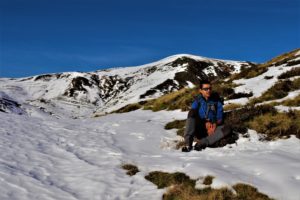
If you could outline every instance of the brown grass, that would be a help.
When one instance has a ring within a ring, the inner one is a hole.
[[[159,188],[163,188],[168,187],[167,192],[163,196],[163,200],[225,200],[250,200],[254,199],[261,200],[270,200],[271,198],[264,194],[260,193],[257,189],[252,186],[245,184],[240,183],[233,186],[233,189],[237,192],[235,194],[227,188],[215,189],[209,187],[202,189],[196,189],[195,186],[196,180],[192,179],[186,175],[180,172],[170,173],[155,171],[146,176],[145,178],[155,184]],[[204,180],[207,184],[205,185],[210,185],[212,182],[213,176],[207,176]]]
[[[150,173],[144,178],[151,182],[155,184],[159,189],[162,188],[168,187],[172,185],[179,185],[183,184],[183,185],[195,187],[196,180],[190,179],[191,178],[183,173],[178,172],[172,173],[163,172],[157,171],[155,171]]]
[[[267,196],[267,195],[260,193],[257,189],[252,186],[245,184],[239,183],[235,185],[234,184],[233,188],[237,193],[237,195],[235,199],[242,200],[263,200],[272,199]]]
[[[249,103],[252,104],[254,104],[266,101],[284,98],[284,97],[288,95],[289,92],[294,91],[300,89],[300,78],[296,78],[298,79],[294,79],[293,81],[287,80],[280,81],[275,84],[265,92],[260,97],[251,99]]]
[[[295,58],[296,58],[296,55],[295,55],[300,49],[296,49],[290,52],[285,53],[274,58],[267,62],[260,65],[260,67],[269,67],[273,65],[279,66],[277,65],[279,65]]]
[[[249,121],[248,124],[250,128],[256,130],[257,132],[265,134],[267,140],[273,140],[279,138],[285,138],[290,136],[291,135],[296,135],[297,138],[300,138],[300,111],[290,111],[287,113],[267,113],[256,117]]]
[[[165,125],[165,129],[167,130],[174,129],[178,129],[177,134],[178,135],[183,136],[184,134],[184,130],[186,122],[186,120],[175,120],[171,122],[170,122]]]
[[[186,146],[186,144],[184,140],[181,140],[176,143],[176,148],[177,150],[182,148],[182,147]]]
[[[206,185],[211,185],[213,181],[214,177],[209,175],[205,177],[203,181],[203,184]]]
[[[270,105],[266,105],[256,106],[251,105],[249,106],[245,106],[240,109],[233,110],[229,112],[226,113],[225,119],[224,123],[232,127],[233,131],[235,132],[242,133],[242,134],[247,132],[248,128],[247,122],[251,120],[257,116],[262,115],[266,113],[275,113],[277,112],[275,108],[274,107]]]
[[[122,168],[125,170],[127,170],[127,173],[126,174],[130,176],[132,176],[139,172],[138,166],[137,168],[135,165],[129,164],[125,164],[121,166],[123,167]]]
[[[300,67],[296,67],[298,68],[293,68],[290,70],[286,72],[285,72],[278,76],[278,79],[285,79],[297,76],[300,76]]]
[[[291,107],[299,107],[300,105],[300,93],[299,95],[293,98],[290,98],[283,101],[277,102],[276,101],[269,103],[269,105],[276,106],[281,105]]]
[[[185,88],[178,91],[168,94],[165,95],[153,100],[151,100],[145,104],[144,109],[149,110],[155,111],[166,110],[171,110],[182,109],[180,110],[185,111],[189,110],[192,103],[196,95],[198,94],[197,89],[189,89]]]
[[[265,63],[256,65],[254,64],[249,68],[244,69],[238,74],[233,74],[230,79],[231,81],[234,80],[245,78],[247,79],[255,77],[264,73],[268,70],[269,67],[274,66],[278,66],[286,63],[289,67],[290,66],[298,63],[292,60],[296,58],[296,55],[295,55],[300,49],[296,49],[294,50],[278,56]],[[272,77],[268,77],[266,78],[270,78]]]
[[[242,107],[243,105],[235,103],[231,103],[224,106],[224,111],[236,110],[237,109]]]
[[[281,102],[282,105],[287,106],[296,106],[294,107],[300,106],[300,93],[299,95],[292,99],[288,99],[283,101],[284,102]]]

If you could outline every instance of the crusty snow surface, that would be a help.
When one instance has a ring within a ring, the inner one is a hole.
[[[226,146],[222,148],[208,148],[200,152],[183,153],[174,149],[175,141],[179,139],[174,130],[164,130],[165,124],[176,119],[184,119],[188,113],[177,111],[163,111],[157,112],[138,110],[133,112],[121,114],[113,114],[97,118],[75,119],[58,119],[53,116],[44,114],[26,115],[20,115],[0,112],[1,123],[0,130],[0,200],[7,200],[22,199],[36,200],[73,200],[77,199],[84,200],[108,200],[135,199],[140,200],[161,199],[165,189],[159,189],[153,184],[144,178],[149,172],[157,170],[168,172],[183,172],[195,179],[199,179],[197,186],[202,187],[201,182],[205,176],[210,175],[214,176],[213,187],[229,186],[240,182],[250,184],[258,188],[262,192],[276,199],[293,200],[300,200],[300,140],[292,136],[288,139],[271,142],[263,142],[259,140],[259,135],[253,131],[249,131],[249,138],[240,137],[236,144]],[[128,163],[136,165],[141,171],[134,176],[129,177],[120,165]]]

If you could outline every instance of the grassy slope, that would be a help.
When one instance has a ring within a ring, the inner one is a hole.
[[[293,69],[283,74],[278,82],[259,97],[251,100],[245,107],[238,104],[224,106],[224,109],[228,111],[225,123],[229,124],[233,126],[234,131],[242,133],[246,132],[248,128],[254,129],[261,133],[266,134],[266,139],[271,140],[278,138],[285,138],[292,134],[300,138],[300,111],[295,111],[287,113],[279,113],[274,107],[275,105],[296,106],[300,106],[299,101],[299,96],[282,102],[263,106],[255,106],[256,103],[260,103],[265,101],[279,99],[287,96],[288,92],[294,91],[300,89],[300,77],[290,81],[289,78],[299,76],[299,68],[293,68]],[[296,57],[296,54],[300,49],[295,50],[274,58],[264,64],[254,65],[250,68],[246,69],[239,74],[232,75],[227,81],[221,80],[213,82],[214,90],[227,100],[227,99],[238,98],[246,96],[251,96],[251,94],[236,94],[232,88],[237,86],[231,81],[241,78],[250,78],[254,76],[259,75],[262,71],[266,71],[270,66],[278,66],[284,64],[295,64],[295,61],[291,61]],[[182,89],[176,92],[171,93],[155,99],[126,106],[115,112],[126,112],[138,109],[147,109],[152,111],[181,109],[183,111],[189,110],[192,102],[197,94],[197,89]],[[177,134],[183,136],[184,130],[185,120],[180,121],[176,120],[167,124],[166,129],[170,129],[174,128],[178,129]],[[263,70],[257,69],[262,68]]]
[[[300,89],[300,79],[286,80],[292,77],[299,76],[299,67],[283,74],[278,78],[282,79],[273,86],[260,97],[254,99],[245,106],[237,104],[225,106],[225,110],[227,110],[225,123],[232,125],[234,131],[241,133],[246,133],[248,128],[250,128],[265,134],[267,140],[271,140],[288,137],[292,134],[300,139],[300,111],[291,111],[284,113],[277,111],[274,106],[278,105],[291,106],[300,106],[300,94],[294,98],[279,102],[263,105],[255,105],[255,103],[281,98],[286,96],[288,92]],[[231,187],[236,191],[235,195],[229,188],[214,189],[210,187],[213,181],[214,177],[210,176],[204,177],[202,183],[208,187],[201,189],[195,189],[196,180],[191,179],[187,175],[178,172],[174,173],[169,173],[156,171],[148,174],[145,178],[155,184],[159,188],[168,188],[166,192],[163,196],[163,200],[167,200],[184,199],[182,200],[205,199],[210,200],[217,199],[221,200],[230,199],[251,199],[266,200],[273,199],[261,193],[253,186],[241,183],[237,183]],[[182,109],[181,110],[185,111],[189,110],[192,102],[197,94],[197,89],[182,89],[182,90],[168,94],[156,99],[126,106],[115,112],[127,112],[138,109],[149,109],[153,111]],[[237,75],[233,75],[229,80],[214,82],[217,87],[213,88],[226,99],[245,94],[235,94],[232,88],[237,86],[231,81],[241,78],[250,78],[258,75],[268,70],[268,67],[281,65],[283,63],[288,63],[296,56],[294,55],[299,49],[274,58],[270,61],[260,65],[255,65]],[[175,120],[165,125],[165,129],[178,129],[177,134],[183,136],[185,125],[185,120]],[[124,165],[123,168],[127,170],[131,176],[130,169],[136,173],[137,167],[130,165]],[[183,143],[179,142],[178,147]]]

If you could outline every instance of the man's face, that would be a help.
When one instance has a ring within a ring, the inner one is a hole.
[[[203,84],[201,89],[200,87],[199,93],[200,92],[201,93],[203,97],[208,98],[211,96],[212,87],[211,84]]]

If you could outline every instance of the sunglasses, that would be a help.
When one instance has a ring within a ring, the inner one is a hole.
[[[213,89],[210,87],[206,88],[202,88],[202,90],[206,91],[211,90]]]

